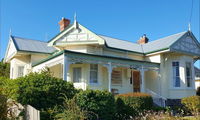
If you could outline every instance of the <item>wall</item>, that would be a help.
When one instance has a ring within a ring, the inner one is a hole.
[[[85,45],[78,45],[80,46],[76,45],[72,45],[74,46],[67,46],[63,49],[70,50],[77,52],[87,53],[87,46]]]
[[[160,88],[161,80],[158,75],[158,72],[157,71],[149,70],[144,72],[146,73],[144,74],[145,76],[145,85],[146,91],[150,90],[153,91],[153,92],[158,94],[159,95],[160,95],[161,87]]]
[[[20,54],[18,53],[10,62],[10,78],[14,79],[18,77],[18,66],[24,66],[24,75],[25,75],[31,72],[32,71],[32,67],[31,64],[37,61],[39,61],[49,56],[45,54],[44,55],[40,54],[30,54],[32,55],[24,54]]]
[[[58,78],[63,78],[62,70],[63,72],[62,68],[63,70],[62,64],[58,64],[49,68],[51,75]]]
[[[10,78],[13,79],[17,78],[18,76],[18,66],[24,66],[24,74],[27,74],[29,72],[30,68],[30,56],[26,55],[28,56],[18,56],[14,58],[10,61]]]
[[[160,63],[161,61],[161,55],[159,54],[155,55],[145,57],[145,60],[151,62]]]
[[[35,63],[42,60],[43,59],[47,58],[49,55],[45,54],[32,54],[31,57],[31,63]]]

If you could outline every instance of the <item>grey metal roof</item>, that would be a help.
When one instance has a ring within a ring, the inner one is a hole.
[[[153,41],[142,45],[136,43],[128,42],[130,41],[121,40],[105,36],[99,35],[100,37],[104,39],[108,47],[119,49],[135,52],[144,53],[146,54],[147,53],[158,51],[163,49],[168,48],[175,42],[181,38],[181,37],[187,33],[188,32],[183,32],[179,33],[172,35],[156,40]]]
[[[14,43],[17,50],[20,51],[34,52],[39,53],[54,53],[52,52],[56,51],[56,49],[52,47],[46,45],[48,44],[48,43],[41,41],[29,39],[19,37],[13,36],[11,36],[12,39]]]
[[[133,43],[128,41],[122,40],[117,39],[101,35],[97,35],[104,39],[108,47],[119,49],[130,51],[135,52],[143,53],[142,49],[140,44]]]
[[[122,50],[135,52],[144,54],[152,52],[159,51],[163,49],[168,48],[175,42],[181,38],[181,37],[187,33],[188,32],[183,32],[179,33],[162,38],[148,43],[142,45],[135,43],[123,40],[117,39],[114,38],[101,35],[97,35],[100,37],[104,39],[108,47]],[[43,53],[51,53],[55,51],[56,51],[56,49],[47,45],[48,43],[36,40],[27,39],[14,36],[12,36],[12,40],[13,40],[17,49],[17,50],[22,51],[36,52]]]
[[[182,32],[180,33],[174,34],[160,39],[156,40],[153,41],[142,45],[143,47],[144,53],[147,53],[160,50],[167,48],[168,48],[174,43],[181,38],[181,37],[187,33],[188,32]]]

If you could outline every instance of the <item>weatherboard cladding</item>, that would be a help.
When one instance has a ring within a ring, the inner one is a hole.
[[[12,39],[15,45],[17,50],[20,51],[34,52],[39,53],[47,53],[49,54],[54,52],[55,50],[56,52],[56,49],[52,47],[46,45],[48,44],[45,42],[40,41],[36,40],[27,39],[14,36],[11,36]]]
[[[162,38],[148,43],[141,45],[136,43],[128,42],[130,41],[121,40],[105,36],[101,35],[97,35],[100,37],[105,40],[106,46],[111,48],[123,50],[125,51],[129,51],[137,53],[146,54],[155,52],[167,49],[169,49],[169,47],[187,33],[188,32],[182,32],[180,33],[179,33]],[[16,46],[17,50],[22,51],[29,51],[43,53],[52,53],[57,50],[56,49],[52,47],[47,46],[48,43],[40,41],[27,39],[12,36],[12,38]]]

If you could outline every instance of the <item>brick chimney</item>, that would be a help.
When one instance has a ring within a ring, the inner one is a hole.
[[[141,37],[140,38],[137,42],[139,43],[137,44],[144,44],[148,43],[149,39],[145,36],[147,35],[145,34]]]
[[[59,22],[60,28],[60,32],[64,30],[70,23],[70,20],[63,17],[61,21]]]

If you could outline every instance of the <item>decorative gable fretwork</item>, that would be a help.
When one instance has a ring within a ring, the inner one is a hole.
[[[80,27],[78,28],[74,28],[69,31],[57,40],[55,41],[54,45],[63,45],[61,46],[68,44],[76,44],[74,45],[79,44],[99,44],[99,38],[96,38],[98,37],[94,34],[92,34],[89,30],[82,28],[84,27]]]
[[[79,41],[88,41],[93,40],[94,41],[95,40],[94,36],[91,35],[87,33],[82,30],[78,29],[80,30],[74,30],[61,38],[61,39],[58,40],[58,43],[60,41],[64,42]]]
[[[186,37],[185,37],[176,42],[174,45],[173,44],[171,48],[170,48],[171,50],[180,52],[187,53],[195,55],[200,55],[200,46],[197,41],[192,38],[193,37],[188,36]]]

